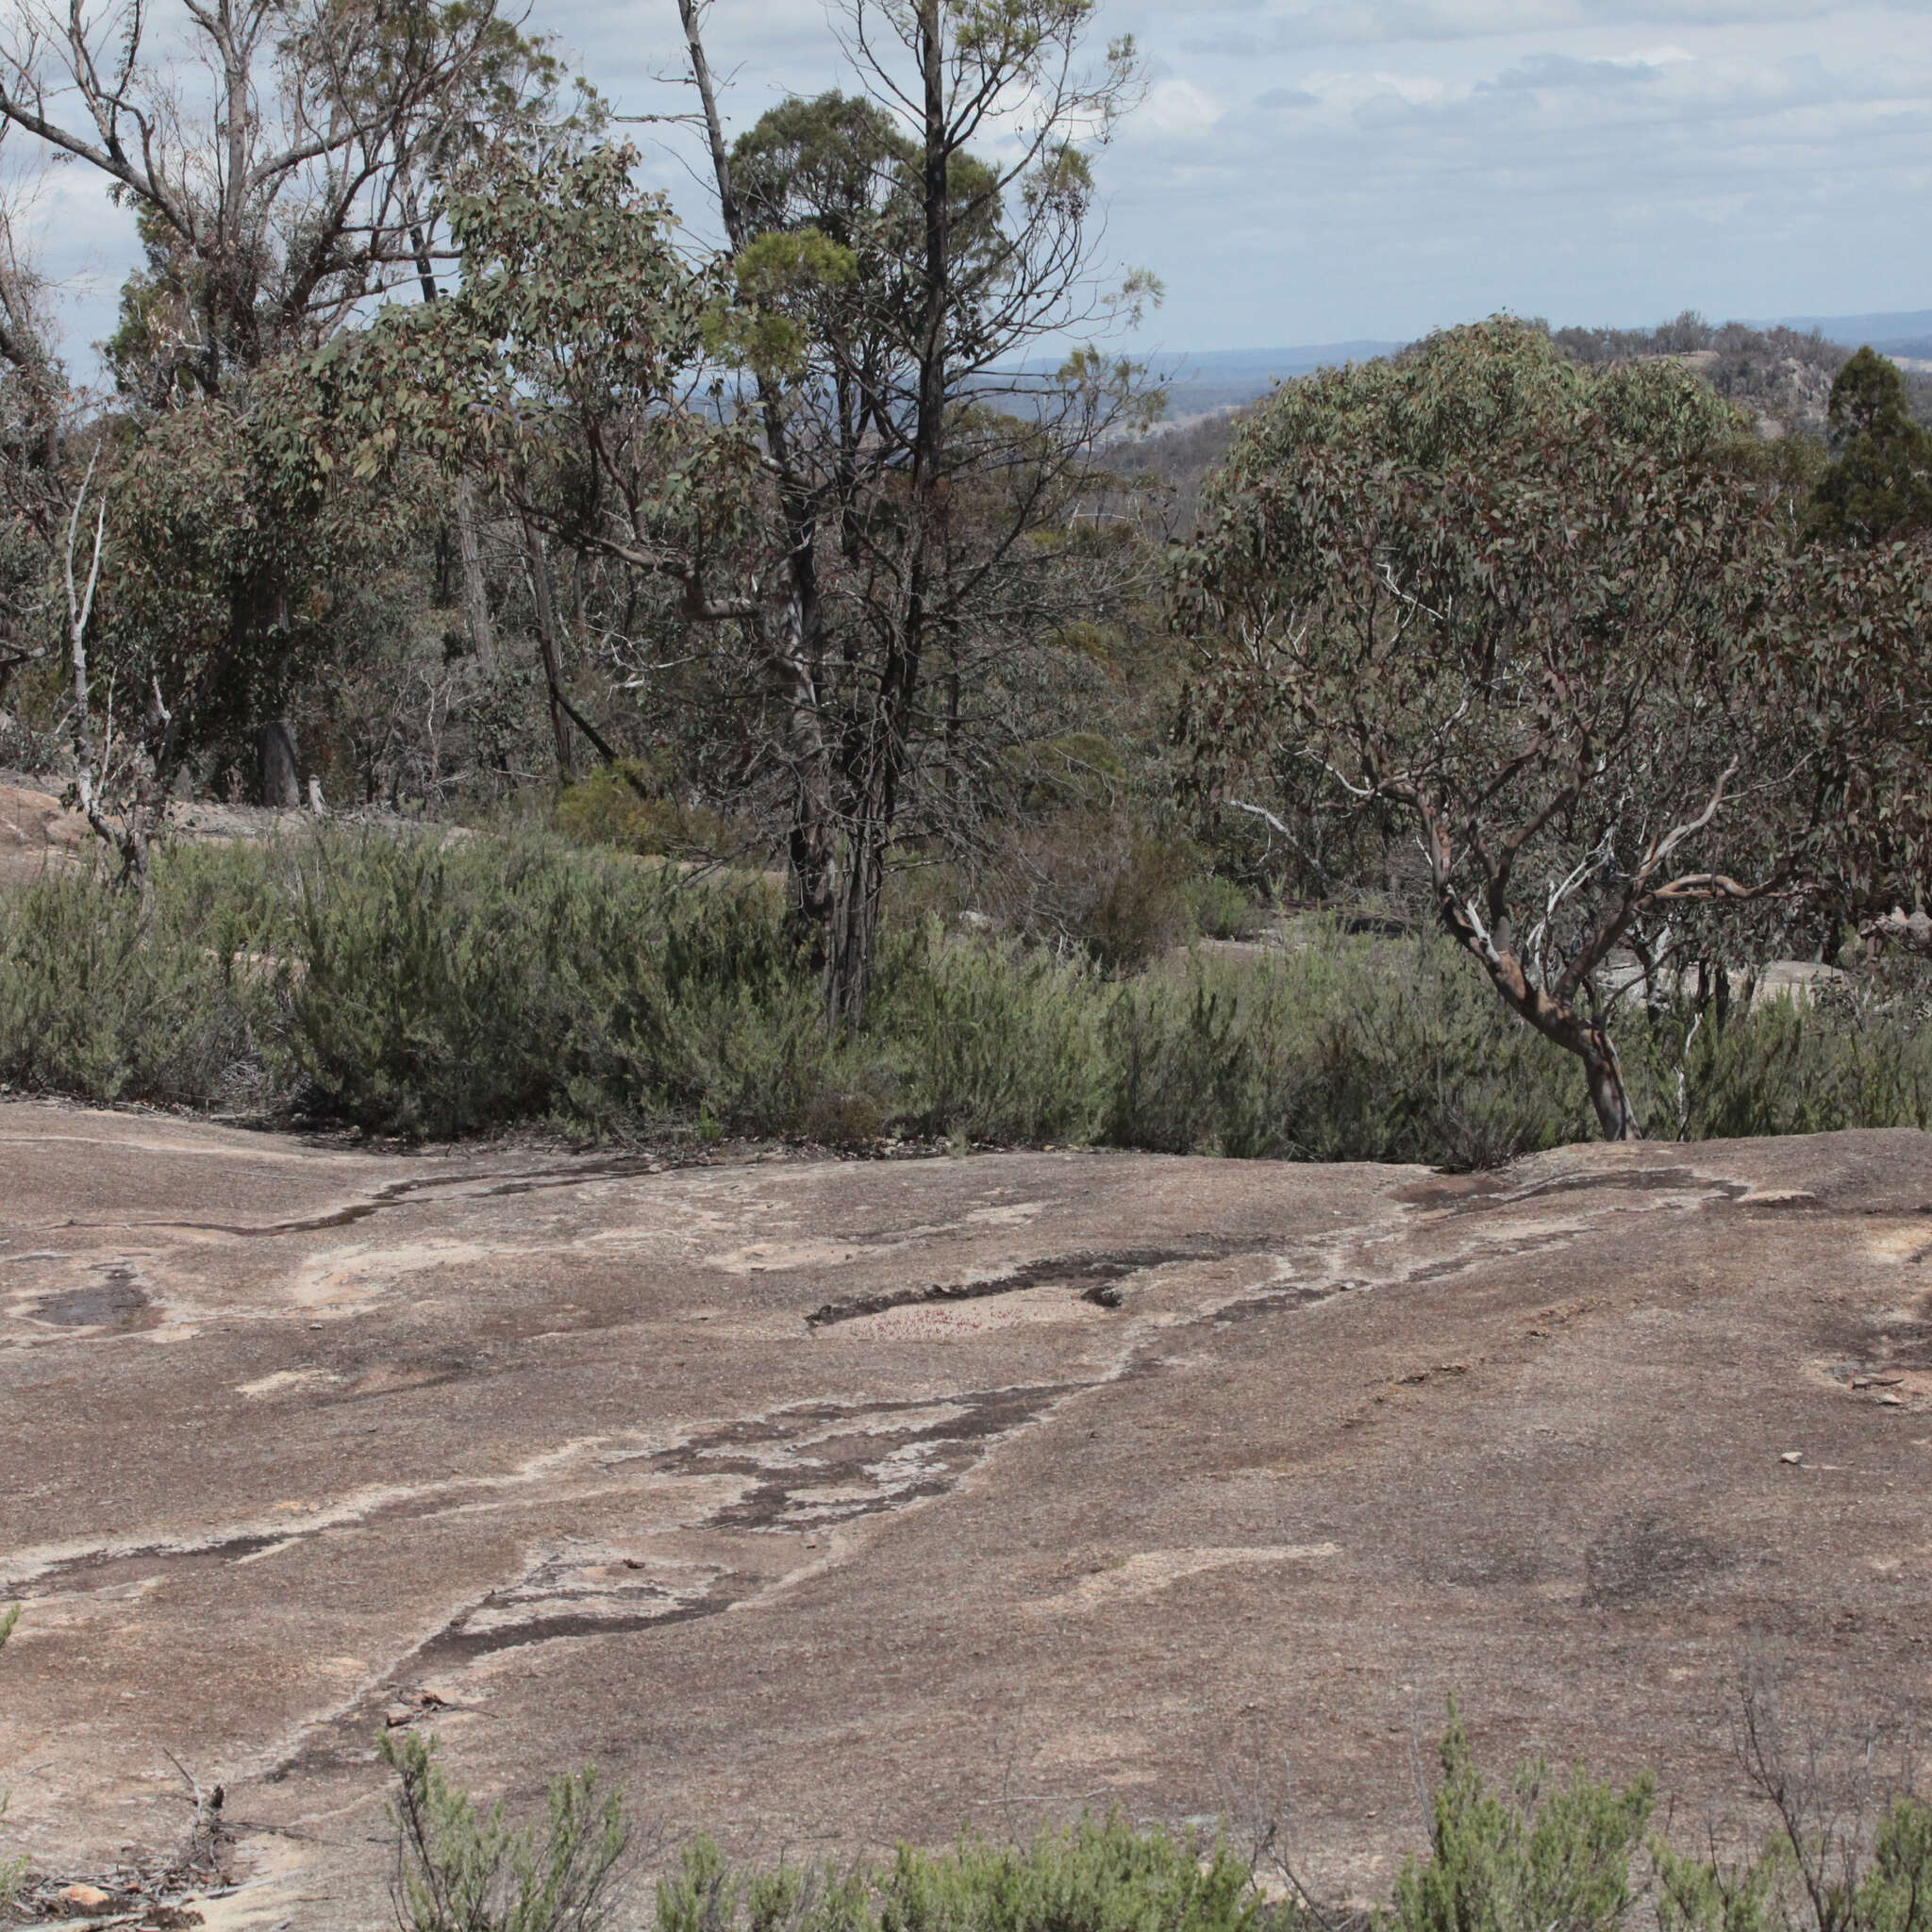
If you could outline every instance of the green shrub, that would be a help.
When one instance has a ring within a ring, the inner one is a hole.
[[[98,874],[42,880],[6,896],[0,910],[0,1079],[28,1091],[69,1093],[104,1105],[131,1099],[166,1105],[214,1106],[258,1079],[262,1043],[258,1028],[272,1013],[275,969],[271,908],[257,858],[218,848],[168,851],[158,858],[156,890],[142,897],[114,891]]]
[[[710,1116],[738,1131],[773,1133],[792,1125],[825,1085],[837,1052],[818,1022],[818,1003],[768,888],[758,878],[699,882],[536,839],[471,841],[453,849],[373,836],[320,850],[304,868],[291,943],[298,965],[287,1000],[287,1049],[310,1110],[383,1132],[447,1137],[517,1120],[548,1120],[591,1131]]]
[[[718,860],[746,847],[747,833],[713,812],[680,805],[662,795],[648,766],[638,760],[622,760],[615,766],[606,765],[563,790],[553,810],[553,824],[558,832],[575,844],[607,846],[641,856]]]
[[[970,1837],[937,1854],[902,1845],[891,1864],[736,1869],[708,1837],[692,1840],[657,1885],[654,1932],[1326,1932],[1365,1924],[1380,1932],[1614,1932],[1655,1920],[1657,1932],[1932,1932],[1932,1805],[1906,1796],[1877,1815],[1773,1799],[1785,1823],[1757,1854],[1736,1863],[1681,1853],[1647,1832],[1654,1807],[1654,1780],[1643,1773],[1620,1789],[1577,1771],[1559,1780],[1541,1759],[1523,1765],[1502,1790],[1485,1781],[1453,1701],[1441,1742],[1426,1856],[1406,1861],[1385,1911],[1323,1912],[1291,1877],[1291,1896],[1273,1898],[1224,1839],[1091,1818],[1003,1845]],[[429,1742],[386,1733],[379,1747],[400,1784],[391,1807],[401,1856],[400,1918],[408,1932],[558,1932],[600,1924],[625,1838],[620,1803],[587,1772],[552,1785],[544,1827],[520,1832],[443,1782]]]
[[[1249,893],[1230,880],[1212,874],[1195,878],[1185,891],[1196,928],[1204,937],[1224,940],[1240,940],[1251,937],[1265,923],[1265,909],[1257,907]]]
[[[397,1790],[390,1812],[398,1835],[399,1868],[394,1901],[398,1921],[408,1932],[591,1932],[608,1922],[614,1878],[628,1840],[618,1793],[600,1793],[594,1768],[558,1779],[550,1786],[544,1827],[517,1830],[507,1822],[502,1803],[486,1811],[462,1790],[448,1784],[434,1758],[434,1742],[408,1733],[384,1732],[377,1742],[381,1757],[397,1774]]]
[[[1084,1142],[1240,1158],[1388,1160],[1476,1169],[1596,1133],[1576,1064],[1509,1017],[1468,960],[1434,932],[1375,938],[1305,919],[1283,948],[1253,960],[1199,954],[1131,979],[1110,977],[1100,948],[954,936],[934,916],[887,930],[863,1037],[827,1032],[817,981],[776,887],[758,874],[697,874],[531,831],[453,841],[333,829],[262,847],[180,847],[158,856],[152,891],[140,899],[82,874],[0,894],[0,1080],[27,1091],[337,1122],[382,1134],[441,1138],[541,1122],[583,1138],[636,1134],[790,1135],[854,1144],[905,1132],[991,1142]],[[1921,990],[1874,984],[1825,1004],[1734,1010],[1726,1025],[1685,1007],[1621,1011],[1614,1024],[1635,1101],[1654,1138],[1701,1139],[1932,1124],[1932,1025]]]
[[[913,943],[893,947],[874,1019],[874,1037],[898,1093],[897,1119],[911,1131],[1004,1142],[1084,1141],[1095,1137],[1105,1091],[1104,1021],[1111,992],[1083,959],[1063,960],[1009,941],[977,941],[948,939],[937,922],[929,920]]]
[[[1199,864],[1192,847],[1114,812],[1073,807],[1036,824],[1003,826],[994,861],[981,881],[984,908],[1003,928],[1024,940],[1061,953],[1078,950],[1115,974],[1136,971],[1195,936],[1194,914],[1188,896]]]
[[[1198,959],[1183,977],[1152,977],[1122,990],[1108,1017],[1109,1095],[1102,1134],[1108,1142],[1172,1152],[1208,1151],[1237,1158],[1418,1161],[1458,1168],[1482,1167],[1591,1132],[1583,1087],[1561,1057],[1518,1024],[1447,947],[1426,941],[1389,945],[1314,926],[1300,949],[1254,962]]]
[[[1653,1807],[1654,1782],[1646,1774],[1620,1791],[1576,1772],[1567,1785],[1553,1784],[1547,1766],[1540,1761],[1520,1769],[1507,1796],[1491,1790],[1477,1771],[1454,1701],[1439,1752],[1442,1777],[1433,1796],[1430,1857],[1408,1861],[1398,1877],[1389,1922],[1392,1932],[1615,1932],[1635,1901],[1631,1864]]]
[[[16,1903],[29,1869],[25,1857],[0,1857],[0,1911],[10,1909]],[[15,1604],[0,1616],[0,1649],[4,1649],[20,1619],[22,1606]],[[0,1822],[4,1822],[8,1805],[8,1794],[0,1791]]]
[[[1253,1932],[1276,1917],[1255,1887],[1252,1870],[1224,1841],[1159,1830],[1136,1830],[1116,1815],[1102,1822],[1088,1818],[1064,1830],[1045,1830],[1026,1845],[994,1845],[970,1839],[949,1853],[934,1856],[902,1847],[891,1871],[877,1880],[877,1932]]]

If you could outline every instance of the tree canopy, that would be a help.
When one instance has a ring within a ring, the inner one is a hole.
[[[1787,553],[1764,489],[1728,455],[1743,425],[1695,376],[1668,361],[1594,371],[1569,362],[1541,330],[1503,319],[1434,337],[1397,361],[1335,372],[1280,391],[1237,441],[1183,573],[1183,608],[1205,647],[1210,691],[1201,728],[1229,774],[1282,759],[1313,761],[1352,800],[1395,808],[1421,840],[1437,915],[1517,1014],[1581,1059],[1607,1135],[1636,1133],[1608,1025],[1610,955],[1632,942],[1653,951],[1691,907],[1755,900],[1791,886],[1817,831],[1819,754],[1814,706],[1778,641]]]
[[[1901,371],[1890,361],[1867,346],[1857,351],[1834,380],[1828,409],[1829,442],[1833,459],[1814,490],[1809,525],[1817,537],[1868,547],[1932,526],[1932,434],[1911,418]]]

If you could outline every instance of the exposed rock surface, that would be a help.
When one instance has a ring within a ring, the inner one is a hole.
[[[28,883],[47,874],[73,868],[92,839],[86,823],[79,813],[67,810],[54,794],[0,781],[0,885]]]
[[[1108,1807],[1166,1820],[1276,1806],[1291,1753],[1297,1842],[1324,1885],[1374,1894],[1419,1833],[1411,1758],[1455,1690],[1492,1762],[1539,1749],[1613,1772],[1653,1763],[1680,1807],[1737,1812],[1726,1689],[1755,1630],[1809,1691],[1857,1708],[1920,1708],[1929,1693],[1932,1141],[1904,1132],[1715,1146],[1569,1149],[1492,1176],[1043,1153],[888,1164],[776,1162],[683,1169],[505,1150],[399,1160],[197,1124],[0,1105],[0,1594],[27,1606],[0,1666],[0,1790],[41,1868],[79,1881],[187,1829],[181,1765],[225,1795],[242,1866],[259,1875],[223,1922],[325,1927],[378,1924],[387,1862],[375,1733],[387,1724],[434,1726],[456,1774],[521,1802],[555,1772],[595,1757],[668,1832],[708,1825],[742,1853],[823,1855]]]

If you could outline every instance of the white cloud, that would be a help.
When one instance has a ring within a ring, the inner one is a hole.
[[[1141,125],[1157,134],[1178,138],[1193,138],[1208,132],[1221,121],[1223,109],[1213,96],[1191,80],[1170,76],[1154,83],[1136,117]]]
[[[1396,336],[1504,308],[1566,321],[1636,323],[1694,306],[1717,316],[1855,312],[1932,308],[1932,38],[1924,31],[1931,0],[1102,0],[1098,32],[1135,31],[1155,67],[1147,99],[1100,162],[1111,255],[1154,268],[1171,291],[1148,345],[1204,349]],[[715,0],[708,31],[735,125],[745,126],[784,92],[852,84],[828,20],[839,0]],[[677,17],[672,0],[538,0],[534,24],[556,31],[622,112],[681,106]],[[64,271],[125,262],[130,225],[81,170],[61,171],[43,208],[52,265]],[[700,159],[681,134],[642,130],[646,173],[703,232],[708,205]],[[75,334],[84,342],[112,326],[111,289]]]

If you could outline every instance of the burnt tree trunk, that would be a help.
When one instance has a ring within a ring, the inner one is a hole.
[[[487,675],[494,675],[500,664],[489,603],[487,586],[480,554],[475,488],[472,478],[464,477],[458,481],[454,493],[454,519],[457,534],[462,602],[466,625],[478,665]]]
[[[299,808],[303,803],[295,741],[288,724],[278,719],[264,723],[257,731],[257,745],[259,762],[262,804],[273,808]]]
[[[526,521],[524,528],[541,657],[545,675],[559,783],[568,786],[575,776],[575,741],[570,709],[562,689],[559,631],[555,587],[547,549],[541,531]]]

